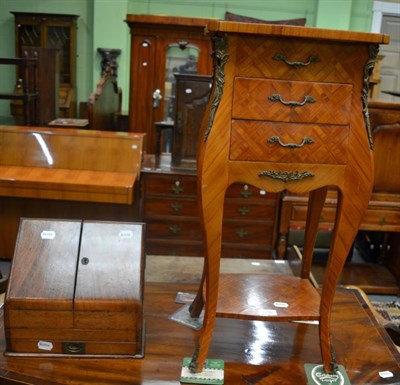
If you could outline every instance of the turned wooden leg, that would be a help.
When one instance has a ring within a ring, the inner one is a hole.
[[[369,200],[368,196],[359,196],[355,199],[356,192],[352,191],[339,192],[336,220],[334,232],[333,236],[321,295],[320,316],[320,324],[319,329],[320,335],[321,353],[325,372],[330,373],[336,370],[336,364],[331,342],[330,321],[331,312],[336,286],[348,254],[358,230],[359,224],[368,205]]]

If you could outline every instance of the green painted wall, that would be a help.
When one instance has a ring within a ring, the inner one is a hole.
[[[130,40],[129,29],[127,25],[124,21],[127,14],[128,0],[94,0],[93,15],[94,23],[93,44],[90,53],[94,60],[94,68],[92,76],[92,84],[95,86],[100,77],[101,69],[101,55],[97,52],[97,48],[109,48],[120,49],[121,53],[117,60],[119,65],[118,72],[118,83],[123,90],[123,110],[128,111],[129,89],[130,46]]]
[[[226,11],[242,15],[258,18],[265,20],[275,20],[307,17],[307,25],[315,25],[315,20],[317,5],[319,0],[230,0],[197,0],[129,0],[129,13],[160,14],[186,16],[191,16],[195,15],[201,17],[214,18],[223,19]]]
[[[0,57],[15,57],[14,34],[14,18],[10,11],[29,12],[62,13],[79,15],[77,40],[77,101],[87,101],[89,94],[93,92],[100,75],[100,64],[101,58],[97,51],[97,47],[122,49],[119,58],[118,81],[123,93],[123,110],[128,110],[129,88],[130,44],[129,29],[124,21],[127,14],[159,14],[185,16],[207,17],[223,19],[226,11],[267,20],[277,20],[295,18],[307,18],[306,26],[363,31],[370,31],[371,25],[373,0],[215,0],[0,0]],[[0,66],[1,92],[11,92],[15,84],[15,70],[7,66]],[[9,114],[9,101],[0,99],[0,116]]]

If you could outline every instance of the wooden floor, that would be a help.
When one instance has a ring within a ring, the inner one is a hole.
[[[197,284],[177,283],[145,282],[145,317],[146,321],[145,354],[144,359],[102,359],[28,358],[0,356],[0,384],[35,384],[39,385],[58,384],[162,385],[179,384],[182,359],[193,354],[198,332],[188,327],[169,320],[168,317],[183,305],[175,303],[176,294],[180,291],[195,293]],[[319,363],[321,359],[318,346],[318,326],[301,323],[274,323],[228,319],[218,319],[209,358],[217,358],[225,360],[225,384],[292,385],[302,385],[307,383],[303,367],[305,363]],[[400,356],[385,332],[373,317],[367,306],[354,290],[339,289],[336,296],[332,318],[333,340],[338,363],[345,366],[352,385],[367,385],[400,384]],[[4,331],[1,325],[0,334],[0,350],[5,351]],[[383,371],[393,372],[393,378],[383,380],[378,374]],[[0,325],[4,324],[0,313]]]

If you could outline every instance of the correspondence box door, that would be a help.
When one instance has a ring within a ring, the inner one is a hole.
[[[7,305],[9,309],[39,310],[66,311],[72,312],[73,307],[74,287],[81,229],[81,220],[56,220],[22,219],[20,225],[9,281],[7,296]]]
[[[76,322],[80,323],[80,327],[91,327],[100,329],[105,310],[110,317],[114,313],[128,313],[132,315],[137,311],[141,311],[143,271],[142,252],[142,225],[130,223],[98,222],[85,221],[83,225],[81,248],[79,257],[75,299]],[[126,327],[124,319],[117,319],[113,325],[116,329]],[[85,317],[84,312],[92,313],[92,317]],[[99,320],[95,318],[95,313],[99,313]]]

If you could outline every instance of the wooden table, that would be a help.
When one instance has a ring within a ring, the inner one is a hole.
[[[159,283],[145,283],[145,318],[146,322],[145,355],[144,359],[115,359],[21,358],[0,356],[0,384],[101,384],[158,385],[179,384],[182,358],[191,355],[198,332],[168,319],[169,315],[181,306],[174,301],[177,291],[195,292],[197,285],[191,284]],[[218,318],[209,357],[225,359],[225,384],[245,384],[241,375],[246,377],[250,384],[255,384],[257,376],[271,374],[258,383],[263,385],[290,384],[304,385],[307,383],[303,368],[304,363],[317,363],[321,360],[318,343],[318,326],[299,323],[248,321]],[[338,363],[345,366],[352,385],[365,385],[398,384],[400,380],[400,356],[384,330],[377,322],[357,291],[343,289],[339,289],[336,294],[332,315],[332,332]],[[4,339],[3,318],[1,310],[0,319],[0,350],[5,351]],[[394,374],[393,378],[385,380],[379,377],[379,372],[388,370]]]

